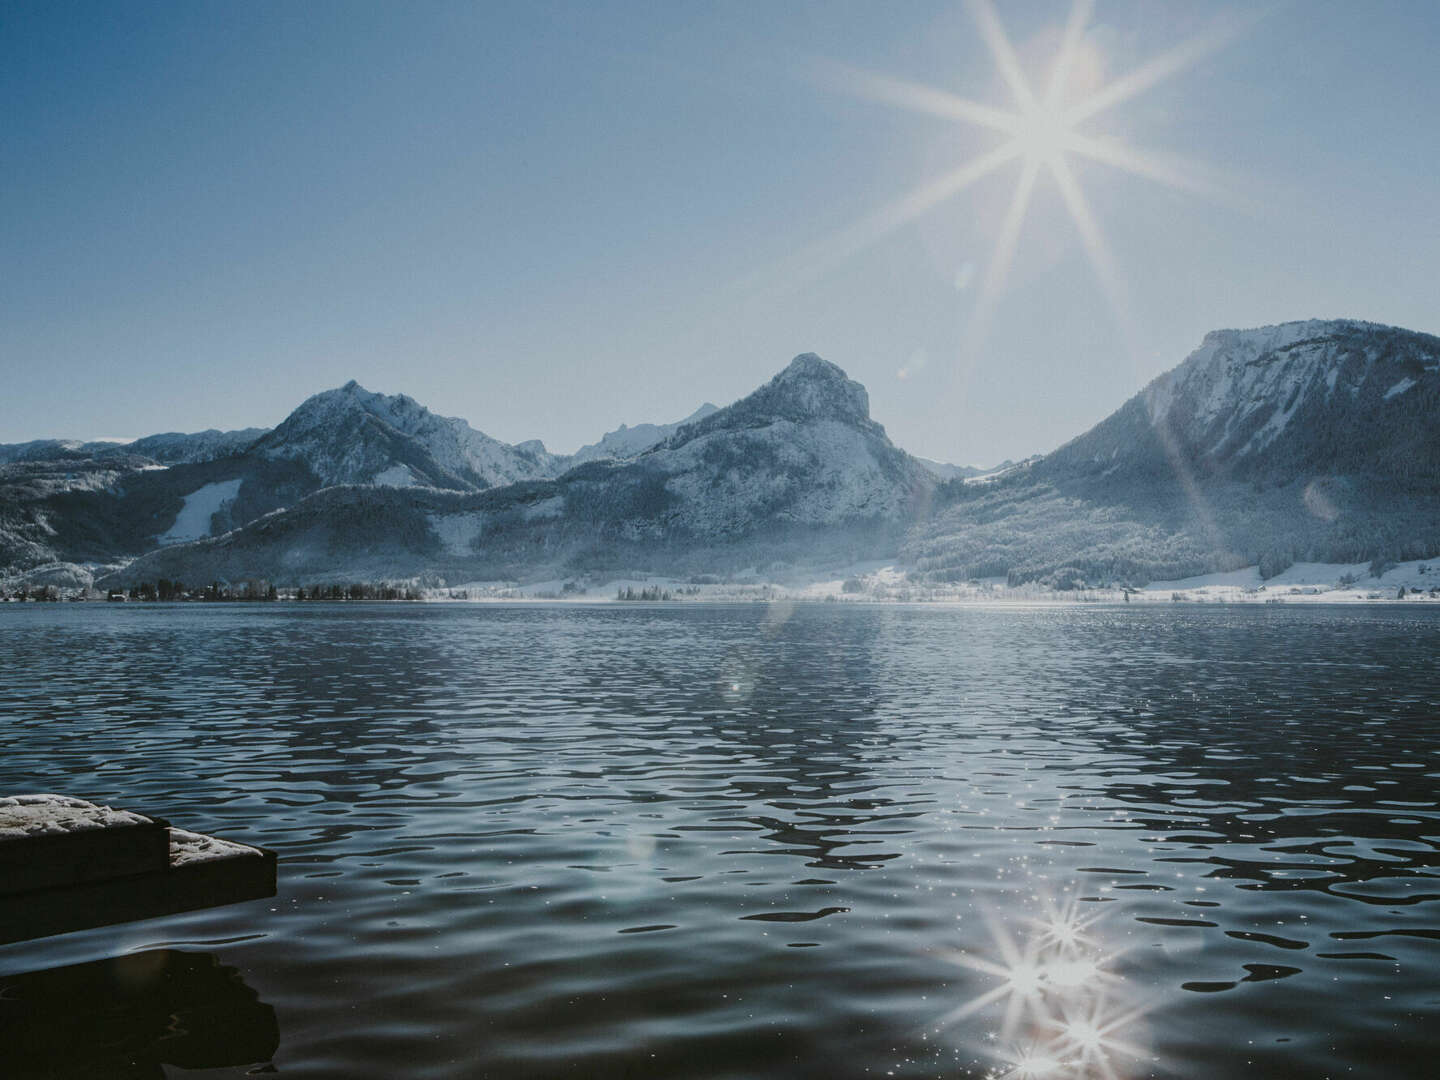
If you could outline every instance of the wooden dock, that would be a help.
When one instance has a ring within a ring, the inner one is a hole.
[[[276,857],[271,851],[179,829],[160,819],[57,795],[21,795],[0,799],[0,945],[14,942],[273,896],[276,892]]]

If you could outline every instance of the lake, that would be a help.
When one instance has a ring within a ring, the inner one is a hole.
[[[279,852],[277,898],[0,948],[0,977],[83,963],[24,1027],[33,1049],[10,1076],[242,1076],[259,1066],[289,1077],[1385,1077],[1431,1075],[1440,1049],[1440,611],[1396,605],[963,607],[849,605],[0,605],[0,794],[57,791],[138,810]],[[172,1019],[176,1006],[146,973],[160,972],[193,1015]]]

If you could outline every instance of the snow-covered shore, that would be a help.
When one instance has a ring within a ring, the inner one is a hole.
[[[636,571],[585,574],[534,582],[480,581],[441,585],[422,579],[395,579],[384,582],[404,594],[393,598],[440,602],[609,603],[635,601],[743,603],[783,601],[798,602],[980,604],[1171,603],[1273,603],[1440,602],[1440,559],[1389,564],[1373,575],[1372,564],[1298,563],[1265,580],[1256,566],[1177,580],[1152,582],[1139,588],[1110,585],[1061,590],[1037,582],[1012,587],[1001,577],[950,583],[921,583],[910,580],[905,566],[885,560],[835,567],[778,566],[733,574],[672,577]],[[53,599],[102,598],[89,584],[87,572],[83,581],[54,576]],[[21,599],[16,592],[0,580],[0,599]],[[279,587],[273,599],[294,600],[295,589]],[[227,595],[224,599],[260,599]]]
[[[754,570],[719,581],[703,576],[685,579],[635,573],[558,579],[534,583],[474,582],[429,591],[430,599],[481,602],[547,602],[606,603],[629,598],[710,602],[818,601],[823,602],[920,602],[962,604],[1025,603],[1036,604],[1118,602],[1136,602],[1269,603],[1440,602],[1440,560],[1417,560],[1395,564],[1372,576],[1370,563],[1346,564],[1298,563],[1266,580],[1255,566],[1229,572],[1151,583],[1140,589],[1113,587],[1058,590],[1039,584],[1008,586],[1002,577],[961,583],[919,584],[909,581],[903,566],[881,562],[861,563],[827,572],[766,574]]]

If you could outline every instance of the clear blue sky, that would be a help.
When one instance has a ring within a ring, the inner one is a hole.
[[[852,223],[998,144],[995,132],[856,96],[833,64],[904,79],[1004,108],[1012,102],[963,3],[730,2],[704,3],[19,3],[2,0],[0,29],[0,441],[275,424],[306,395],[354,378],[373,389],[404,393],[509,442],[536,437],[565,452],[623,422],[666,421],[746,393],[802,351],[817,351],[869,386],[873,413],[904,448],[936,458],[982,462],[1050,449],[1089,426],[1193,348],[1208,329],[1342,315],[1440,332],[1440,4],[1305,1],[1279,6],[1216,52],[1088,123],[1082,130],[1202,163],[1219,197],[1201,196],[1077,157],[1068,158],[1111,252],[1130,312],[1123,331],[1054,183],[1042,173],[982,341],[971,349],[975,301],[1022,166],[1017,161],[861,249],[818,261]],[[1248,10],[1220,3],[1099,0],[1085,40],[1086,77],[1100,85]],[[1070,7],[1064,2],[1016,1],[998,10],[1028,72],[1042,81]]]

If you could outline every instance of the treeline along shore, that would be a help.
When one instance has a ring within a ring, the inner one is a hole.
[[[252,581],[235,584],[214,582],[202,587],[191,587],[182,582],[162,578],[155,582],[143,582],[126,589],[69,588],[55,585],[36,586],[20,585],[9,591],[0,585],[0,602],[53,602],[70,601],[151,602],[259,602],[297,601],[419,601],[427,598],[426,592],[417,586],[370,582],[339,583],[281,587],[265,581]]]

